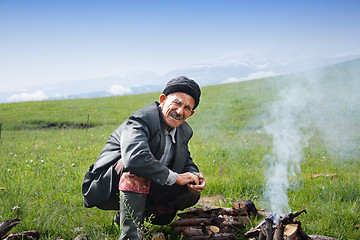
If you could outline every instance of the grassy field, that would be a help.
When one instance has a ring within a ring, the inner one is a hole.
[[[223,194],[226,198],[225,206],[231,206],[232,201],[243,200],[253,200],[257,208],[269,208],[266,198],[266,179],[269,163],[264,160],[274,149],[273,138],[263,130],[270,115],[269,110],[278,102],[282,102],[284,89],[292,89],[293,83],[299,84],[309,92],[316,91],[311,86],[316,86],[324,91],[314,93],[310,96],[322,96],[320,101],[311,101],[294,113],[299,121],[304,118],[311,121],[311,125],[300,125],[300,130],[306,133],[306,143],[301,145],[301,155],[294,176],[285,170],[284,174],[289,180],[289,186],[286,190],[289,205],[294,212],[306,207],[308,213],[299,216],[305,231],[309,234],[327,235],[339,239],[360,239],[359,225],[360,221],[360,183],[359,179],[360,165],[359,153],[360,135],[360,114],[357,94],[358,86],[359,60],[320,71],[290,76],[213,86],[202,87],[201,103],[194,116],[188,121],[194,130],[194,136],[190,143],[190,149],[194,160],[206,176],[207,186],[202,195],[206,196]],[[115,212],[84,208],[82,204],[81,185],[84,175],[88,168],[97,158],[106,140],[113,130],[132,113],[144,105],[158,99],[159,93],[94,99],[31,102],[0,104],[0,120],[3,124],[1,133],[0,152],[0,204],[0,222],[18,216],[22,222],[14,228],[13,232],[36,230],[42,233],[42,239],[72,239],[77,235],[83,233],[90,234],[91,239],[116,239],[119,233],[112,220]],[[325,137],[323,129],[326,124],[336,124],[332,136]],[[321,173],[332,174],[337,172],[338,178],[319,177],[314,178],[310,175]],[[346,90],[355,90],[344,95],[350,100],[343,102],[344,97],[339,93]],[[326,121],[311,117],[320,112]],[[332,104],[327,97],[335,91],[338,97],[331,96]],[[308,80],[315,76],[317,80],[315,85]],[[355,81],[344,81],[344,75],[348,80],[355,77]],[[91,127],[86,128],[88,116]],[[253,219],[253,225],[261,219]],[[335,120],[333,115],[342,116]],[[240,233],[239,239],[243,239]]]

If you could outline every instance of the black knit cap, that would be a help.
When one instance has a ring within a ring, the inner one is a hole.
[[[195,81],[184,76],[180,76],[169,81],[166,86],[162,93],[166,95],[166,96],[174,92],[183,92],[189,95],[195,100],[195,104],[193,108],[193,110],[198,106],[200,99],[201,91],[199,86]]]

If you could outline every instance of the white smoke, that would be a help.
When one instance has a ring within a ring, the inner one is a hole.
[[[297,172],[301,170],[300,166],[305,148],[313,136],[318,133],[324,143],[328,154],[333,154],[332,159],[343,161],[351,161],[358,158],[360,154],[359,143],[360,115],[360,86],[358,64],[354,64],[347,68],[335,68],[337,70],[315,71],[295,76],[283,80],[287,81],[287,86],[282,88],[278,100],[271,105],[264,124],[264,131],[272,138],[272,146],[271,153],[264,158],[268,166],[266,174],[266,186],[265,197],[272,212],[282,215],[291,211],[289,204],[287,193],[290,187],[289,179],[294,178]]]
[[[287,191],[289,187],[289,178],[295,176],[296,171],[300,171],[300,162],[302,158],[302,149],[307,143],[307,137],[301,130],[306,127],[307,123],[303,121],[299,118],[304,112],[308,105],[307,93],[304,87],[298,84],[285,89],[281,94],[279,100],[273,103],[270,113],[267,125],[264,126],[265,132],[271,136],[273,144],[271,153],[265,157],[268,166],[266,176],[266,191],[265,196],[270,204],[271,211],[281,215],[285,213],[289,213],[291,209],[288,204]]]

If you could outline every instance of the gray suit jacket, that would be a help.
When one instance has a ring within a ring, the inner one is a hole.
[[[198,168],[193,162],[188,149],[188,143],[193,133],[191,127],[185,122],[177,128],[176,134],[175,157],[173,165],[168,167],[163,164],[159,161],[164,153],[165,143],[165,125],[160,107],[158,102],[154,102],[136,111],[111,134],[98,158],[86,174],[84,180],[82,190],[84,197],[84,205],[87,207],[99,206],[99,202],[104,202],[104,198],[108,199],[113,194],[118,192],[118,177],[112,166],[119,161],[123,166],[123,171],[128,171],[137,175],[158,183],[164,185],[169,174],[169,167],[173,171],[178,173],[191,172],[199,172]],[[101,206],[102,209],[107,209],[107,206]]]

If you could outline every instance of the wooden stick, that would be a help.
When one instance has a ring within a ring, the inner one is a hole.
[[[222,223],[225,219],[223,218],[187,218],[183,219],[180,219],[170,224],[169,225],[173,227],[180,226],[188,226],[205,225],[218,225]]]
[[[1,238],[7,233],[15,226],[19,223],[20,223],[20,220],[17,218],[13,218],[15,219],[11,219],[4,222],[0,224],[0,238]]]
[[[283,240],[284,233],[284,229],[285,229],[284,225],[280,222],[276,228],[275,227],[274,236],[274,240]]]
[[[26,231],[13,234],[8,234],[5,239],[18,240],[32,240],[39,239],[40,237],[40,233],[36,231],[32,230],[30,231]]]
[[[205,240],[209,239],[222,240],[235,240],[235,236],[231,233],[219,233],[221,234],[216,234],[208,236],[193,236],[188,239],[192,240]]]
[[[273,220],[270,218],[266,218],[265,221],[265,226],[266,236],[266,240],[273,240]]]

